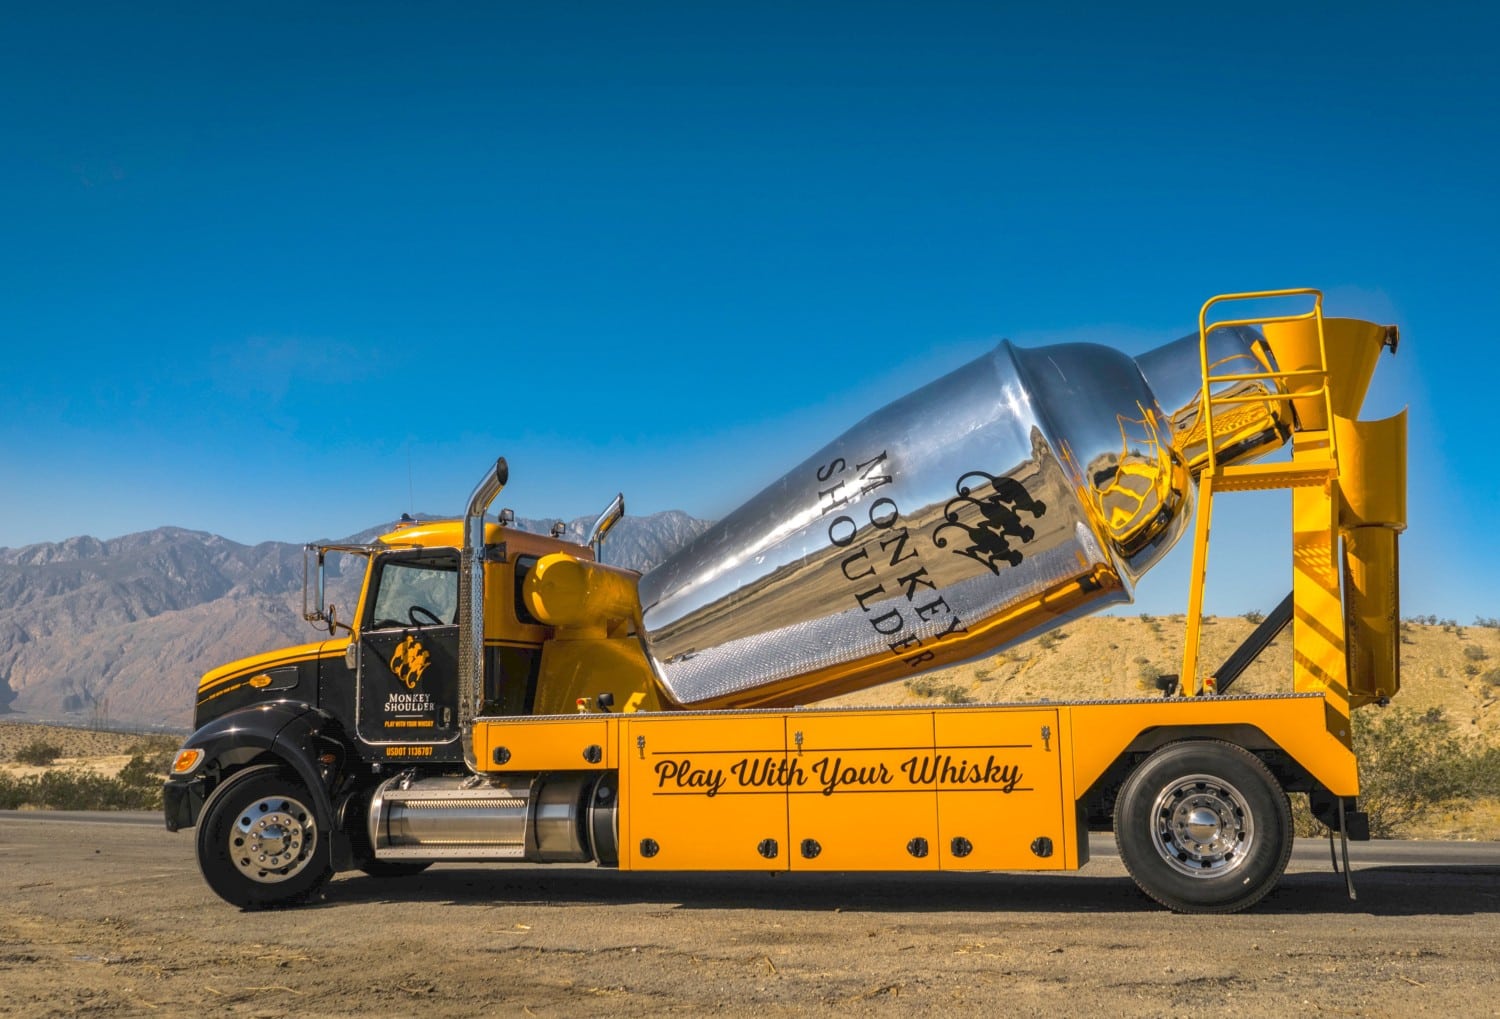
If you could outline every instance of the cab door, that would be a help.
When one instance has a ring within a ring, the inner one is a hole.
[[[372,567],[376,572],[358,638],[357,732],[361,742],[384,748],[384,759],[462,759],[457,723],[458,587],[458,555],[453,549],[422,549],[383,554]]]

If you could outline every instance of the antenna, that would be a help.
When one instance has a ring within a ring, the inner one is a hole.
[[[409,495],[409,505],[408,512],[414,515],[414,493],[413,470],[411,450],[409,441],[407,447],[408,471]]]

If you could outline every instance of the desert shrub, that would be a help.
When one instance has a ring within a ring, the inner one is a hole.
[[[1066,635],[1055,631],[1051,631],[1041,634],[1037,639],[1038,645],[1044,650],[1052,650],[1060,641]]]
[[[117,810],[147,810],[159,808],[162,784],[177,744],[169,737],[152,737],[132,747],[132,756],[118,776],[106,776],[71,768],[54,768],[40,774],[21,778],[0,774],[0,809]],[[62,754],[62,748],[38,740],[16,752],[16,758],[24,763],[48,767]]]
[[[1474,625],[1479,627],[1493,629],[1500,629],[1500,617],[1491,617],[1475,616]]]
[[[1369,813],[1371,835],[1388,838],[1399,834],[1440,803],[1472,792],[1476,780],[1474,755],[1466,750],[1442,710],[1436,708],[1423,712],[1397,707],[1374,713],[1362,710],[1354,715],[1354,747],[1360,761],[1361,792],[1359,797],[1360,807]]]
[[[1500,668],[1492,668],[1484,673],[1480,678],[1485,683],[1491,686],[1500,687]]]
[[[1470,644],[1465,646],[1463,650],[1464,657],[1472,662],[1482,661],[1488,659],[1488,654],[1485,649],[1477,645]]]
[[[1292,812],[1294,834],[1297,838],[1326,837],[1329,830],[1312,814],[1307,793],[1290,793],[1289,799]]]
[[[987,682],[995,678],[992,669],[985,667],[980,667],[975,670],[974,675],[975,679],[980,682]]]
[[[971,699],[964,687],[956,684],[941,684],[931,677],[918,677],[905,681],[905,687],[915,696],[939,699],[946,703],[955,704],[968,703]]]
[[[1472,754],[1468,769],[1472,793],[1477,796],[1493,798],[1500,798],[1500,746],[1491,746]]]
[[[165,780],[175,750],[153,752],[137,750],[122,769],[118,776],[121,782],[134,787],[145,787],[159,784]]]
[[[13,754],[14,760],[22,764],[45,767],[53,764],[64,752],[64,748],[60,745],[38,738],[18,748]]]
[[[1259,624],[1264,621],[1264,613],[1258,610],[1251,610],[1242,614],[1242,618],[1253,624]]]
[[[936,696],[940,685],[933,679],[929,677],[918,677],[906,680],[904,684],[907,690],[916,696],[930,698]]]
[[[1175,675],[1165,673],[1163,669],[1147,661],[1139,663],[1138,672],[1138,688],[1143,689],[1154,689],[1165,693],[1169,693],[1174,690],[1177,684],[1177,679]]]
[[[21,791],[23,781],[4,773],[0,773],[0,809],[9,810],[17,809],[24,805],[25,799]]]
[[[1470,677],[1475,677],[1479,675],[1480,671],[1479,667],[1472,662],[1466,662],[1463,668],[1465,676]]]
[[[146,810],[160,807],[160,778],[149,785],[133,785],[119,779],[76,770],[55,770],[18,779],[0,775],[0,809],[18,809],[23,807],[65,810]]]

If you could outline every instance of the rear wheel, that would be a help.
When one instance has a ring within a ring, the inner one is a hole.
[[[197,839],[198,863],[208,885],[225,901],[243,908],[261,908],[306,901],[333,873],[308,790],[272,765],[240,771],[220,786],[206,804]]]
[[[1175,911],[1187,913],[1227,913],[1249,908],[1276,885],[1289,858],[1293,840],[1291,815],[1286,795],[1273,775],[1258,758],[1238,746],[1218,741],[1192,741],[1168,745],[1148,757],[1131,775],[1120,792],[1115,820],[1116,840],[1123,863],[1140,888],[1152,898]]]

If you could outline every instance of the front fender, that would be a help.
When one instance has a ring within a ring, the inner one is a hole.
[[[204,757],[190,775],[169,777],[163,788],[163,805],[167,830],[174,831],[195,826],[205,801],[222,778],[254,762],[277,763],[291,769],[312,796],[320,824],[330,825],[333,813],[326,780],[318,766],[315,738],[332,719],[327,714],[303,702],[277,701],[233,711],[210,721],[187,738],[182,748],[203,750]]]

